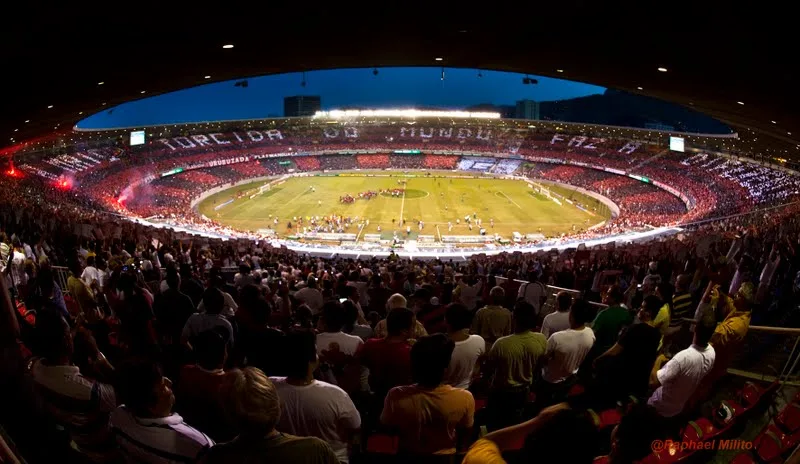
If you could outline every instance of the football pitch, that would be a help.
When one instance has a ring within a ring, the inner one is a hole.
[[[513,232],[551,236],[583,229],[608,219],[608,211],[594,199],[565,188],[549,187],[552,191],[588,206],[588,213],[565,201],[560,205],[543,195],[539,194],[524,181],[500,179],[491,177],[455,178],[456,173],[436,173],[434,178],[421,172],[408,177],[397,171],[390,178],[385,170],[369,175],[365,172],[292,178],[260,195],[249,198],[264,181],[237,186],[214,194],[197,205],[199,212],[220,223],[238,230],[255,232],[270,227],[281,237],[297,234],[295,218],[336,215],[370,221],[360,234],[381,233],[404,232],[408,225],[415,234],[439,235],[479,235],[474,218],[480,218],[487,234],[497,234],[510,239]],[[361,192],[400,189],[405,187],[404,195],[379,194],[371,199],[358,198]],[[352,203],[342,203],[339,198],[345,195],[357,197]],[[358,227],[352,226],[344,232],[359,234]],[[472,218],[472,231],[465,222],[465,216]],[[425,227],[420,231],[418,225],[420,219]],[[401,216],[406,223],[400,225]],[[290,221],[293,228],[287,229]]]

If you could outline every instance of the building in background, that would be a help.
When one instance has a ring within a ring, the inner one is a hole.
[[[523,119],[540,120],[540,106],[539,102],[531,100],[520,100],[516,102],[515,119]]]
[[[297,95],[299,96],[294,96],[284,97],[284,117],[313,116],[316,112],[321,110],[321,97],[319,96]]]

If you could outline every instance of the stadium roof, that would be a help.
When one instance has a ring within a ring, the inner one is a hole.
[[[686,2],[682,0],[668,3],[614,2],[457,3],[453,4],[419,3],[375,4],[298,2],[224,5],[169,2],[111,2],[92,4],[91,10],[66,3],[42,6],[34,2],[14,2],[3,9],[7,20],[0,30],[0,61],[4,66],[0,119],[0,147],[67,129],[89,114],[120,103],[196,85],[263,74],[327,68],[424,65],[504,70],[582,81],[657,97],[692,107],[726,122],[742,135],[741,150],[770,150],[800,159],[800,119],[794,46],[793,15],[782,6],[748,4],[747,8],[728,3]]]

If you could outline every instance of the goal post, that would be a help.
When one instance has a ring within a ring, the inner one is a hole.
[[[249,196],[250,199],[252,199],[270,190],[271,188],[271,183],[266,183],[258,188],[256,192]]]
[[[539,183],[535,182],[529,182],[533,189],[538,193],[545,196],[546,197],[552,199],[552,194],[551,196],[550,190],[543,185]]]

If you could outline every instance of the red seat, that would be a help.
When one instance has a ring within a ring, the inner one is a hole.
[[[704,417],[701,417],[694,421],[690,421],[682,433],[682,439],[685,441],[695,442],[696,441],[707,441],[712,439],[720,433],[720,431],[711,421]]]
[[[756,464],[756,462],[750,453],[744,453],[737,455],[731,462],[731,464]]]
[[[599,456],[595,458],[594,457],[593,464],[606,464],[610,463],[609,456],[605,455],[607,456]]]
[[[739,394],[740,399],[743,405],[748,409],[753,407],[759,402],[764,392],[764,390],[753,382],[747,381]]]
[[[483,409],[487,406],[487,402],[488,403],[486,398],[475,398],[475,411],[478,411]]]
[[[755,453],[761,462],[768,463],[778,463],[783,461],[781,456],[788,448],[787,438],[785,434],[772,423],[754,440],[754,447]]]
[[[577,396],[583,394],[585,390],[583,386],[579,384],[574,384],[570,389],[568,393],[568,397],[572,397]]]
[[[793,434],[800,431],[800,404],[793,402],[786,405],[780,413],[775,417],[774,422],[786,432],[786,433]]]
[[[399,446],[399,438],[395,435],[391,435],[380,433],[376,433],[368,436],[366,450],[368,453],[389,454],[396,454]]]
[[[622,415],[620,413],[616,408],[613,408],[602,411],[598,413],[591,409],[587,410],[595,425],[600,430],[601,430],[618,425],[620,423]]]

